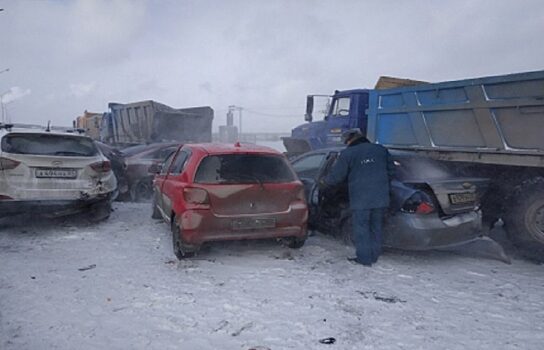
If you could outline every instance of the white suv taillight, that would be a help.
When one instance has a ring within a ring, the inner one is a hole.
[[[18,161],[2,157],[0,157],[0,169],[3,170],[10,170],[15,168],[21,163]]]
[[[101,173],[105,173],[110,172],[112,168],[111,166],[111,162],[108,160],[104,161],[102,161],[91,164],[90,167],[95,171]]]

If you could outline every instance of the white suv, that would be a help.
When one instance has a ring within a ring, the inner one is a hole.
[[[103,219],[108,217],[111,210],[111,203],[117,195],[117,183],[111,168],[111,163],[97,148],[90,138],[74,133],[63,131],[48,131],[25,128],[15,128],[10,125],[0,123],[0,217],[23,213],[31,213],[49,216],[61,216],[89,210],[92,219]]]

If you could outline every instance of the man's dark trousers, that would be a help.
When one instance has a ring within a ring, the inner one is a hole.
[[[352,213],[353,235],[355,243],[357,260],[360,264],[369,265],[376,262],[382,251],[383,235],[382,231],[384,212],[385,208],[374,208],[376,209],[353,210]]]

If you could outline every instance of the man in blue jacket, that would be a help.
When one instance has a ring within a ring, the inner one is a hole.
[[[394,164],[387,149],[381,145],[371,143],[364,137],[359,129],[350,129],[341,136],[347,146],[340,154],[329,174],[323,181],[325,186],[333,186],[341,184],[347,179],[348,185],[350,208],[352,212],[353,234],[356,250],[356,259],[350,259],[369,267],[378,260],[382,250],[382,227],[385,211],[390,201],[390,181],[394,173]]]

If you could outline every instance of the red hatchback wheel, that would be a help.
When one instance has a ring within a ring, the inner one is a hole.
[[[173,247],[173,251],[178,260],[182,260],[182,259],[194,256],[194,251],[187,251],[187,249],[184,249],[181,238],[181,229],[177,223],[176,217],[173,217],[171,225],[172,239]]]

